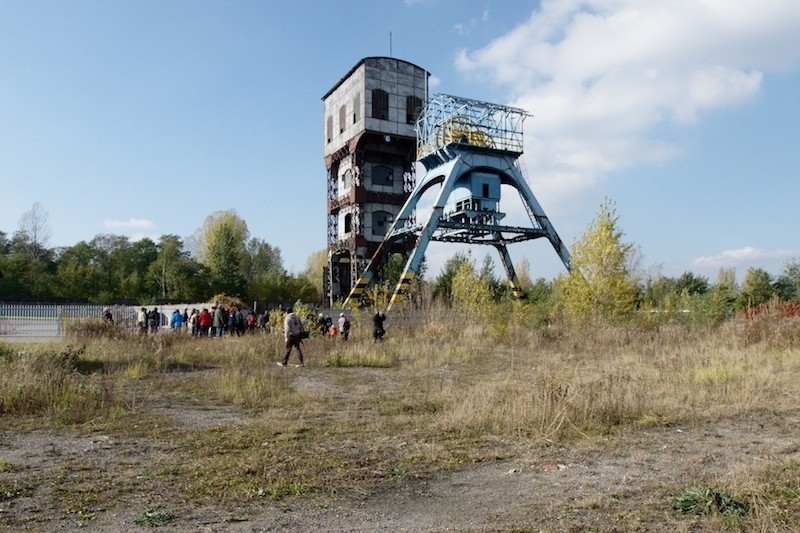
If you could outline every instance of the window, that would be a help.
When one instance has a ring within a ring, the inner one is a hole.
[[[356,94],[353,98],[353,124],[357,123],[360,120],[361,116],[360,110],[361,112],[360,94]]]
[[[374,236],[382,236],[386,234],[392,223],[393,217],[391,213],[383,211],[377,211],[373,213],[373,225],[372,231]]]
[[[422,110],[422,101],[419,97],[413,96],[406,96],[406,124],[414,124],[418,118]]]
[[[376,165],[372,167],[372,185],[387,185],[389,186],[393,185],[393,170],[391,167],[383,165]]]
[[[482,185],[482,196],[485,198],[489,198],[489,184],[485,183],[483,184]]]
[[[330,115],[327,119],[326,130],[326,135],[327,141],[329,144],[332,140],[333,124],[333,119]]]
[[[345,131],[346,123],[346,106],[342,105],[339,110],[339,132],[340,134],[344,132]]]
[[[342,189],[347,189],[351,187],[352,179],[352,173],[351,169],[347,169],[342,175],[341,179],[342,183]]]
[[[386,91],[379,89],[372,89],[372,117],[383,120],[389,120],[389,96]]]
[[[352,230],[352,215],[353,214],[349,213],[345,215],[344,220],[344,233],[350,233]]]

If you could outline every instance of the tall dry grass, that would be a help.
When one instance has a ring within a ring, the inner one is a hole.
[[[178,477],[189,492],[220,497],[282,497],[308,492],[337,493],[398,476],[427,474],[459,464],[505,456],[522,447],[561,443],[603,435],[622,429],[730,417],[762,411],[779,412],[797,408],[800,389],[800,319],[732,320],[717,328],[682,324],[645,322],[625,327],[599,324],[577,328],[558,323],[531,325],[515,309],[500,311],[489,320],[446,309],[429,309],[412,314],[392,313],[387,323],[387,340],[373,344],[367,314],[356,315],[350,342],[315,335],[304,344],[306,368],[281,368],[274,364],[284,353],[280,334],[195,340],[182,335],[124,336],[70,339],[63,345],[36,348],[0,346],[0,413],[2,417],[27,416],[62,424],[147,411],[150,399],[163,397],[188,398],[199,405],[220,405],[247,415],[244,421],[227,427],[183,427],[178,423],[167,424],[170,442],[181,443],[163,474]],[[145,431],[140,419],[136,431]]]

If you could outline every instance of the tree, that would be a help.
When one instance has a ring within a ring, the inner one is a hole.
[[[283,265],[280,249],[269,244],[261,239],[253,238],[248,241],[246,245],[242,263],[242,270],[245,277],[248,281],[264,278],[281,278],[285,276],[286,272]]]
[[[781,300],[787,300],[800,299],[800,261],[794,259],[784,264],[782,271],[779,275],[774,285],[776,291]]]
[[[491,256],[487,253],[484,257],[480,270],[478,273],[478,279],[488,286],[494,299],[499,298],[502,292],[502,287],[495,273],[495,263]]]
[[[189,260],[189,252],[184,252],[182,240],[177,235],[163,235],[159,240],[157,258],[148,266],[149,274],[159,288],[159,296],[163,299],[178,299],[184,295],[188,296],[189,291],[183,290],[187,273],[186,264]]]
[[[533,284],[530,272],[530,263],[526,257],[523,257],[518,263],[514,265],[514,268],[520,288],[526,293],[528,294]]]
[[[49,217],[49,213],[43,208],[39,202],[33,204],[30,210],[24,213],[19,222],[19,229],[16,235],[18,246],[18,252],[31,258],[46,259],[49,255],[47,248],[47,243],[50,236],[50,230],[48,225]]]
[[[462,265],[467,264],[472,265],[472,261],[471,250],[466,252],[458,252],[447,260],[435,282],[434,297],[439,298],[447,302],[451,301],[453,279]]]
[[[602,318],[616,319],[626,316],[634,310],[637,296],[637,281],[634,275],[635,265],[631,263],[638,257],[633,245],[623,241],[624,233],[620,228],[614,206],[610,200],[606,200],[600,207],[597,215],[581,238],[572,247],[571,272],[566,276],[560,276],[557,282],[558,292],[566,315],[574,320],[583,321]]]
[[[301,276],[307,279],[310,284],[321,289],[324,285],[323,274],[328,263],[328,253],[327,249],[321,249],[310,254],[307,259],[306,264]]]
[[[57,275],[59,282],[55,288],[55,295],[63,298],[88,300],[98,291],[97,287],[101,284],[96,267],[96,250],[88,243],[82,241],[72,246],[62,249],[59,253],[57,260]]]
[[[233,296],[243,296],[246,280],[243,269],[244,258],[246,254],[246,244],[249,234],[246,223],[232,210],[215,212],[207,218],[199,231],[198,242],[200,261],[210,270],[211,280],[216,292],[221,292]]]
[[[777,293],[773,287],[771,276],[767,271],[761,268],[749,268],[746,272],[742,285],[741,296],[741,307],[748,307],[758,305],[768,301]]]
[[[716,284],[715,284],[717,288],[726,288],[732,291],[736,291],[736,273],[735,268],[731,267],[730,268],[720,267],[717,277]]]
[[[451,293],[453,304],[472,314],[479,315],[486,319],[489,315],[494,301],[494,296],[492,284],[492,277],[483,272],[476,272],[474,263],[470,260],[461,264],[452,279]],[[486,266],[486,260],[482,266]]]

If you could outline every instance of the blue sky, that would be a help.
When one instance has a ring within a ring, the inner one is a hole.
[[[22,216],[37,201],[49,214],[50,246],[69,246],[103,233],[157,237],[166,233],[190,237],[215,211],[233,209],[247,222],[251,235],[280,248],[286,268],[300,272],[310,254],[326,246],[326,177],[323,159],[322,96],[363,57],[393,55],[431,71],[431,91],[523,107],[534,115],[525,122],[525,163],[532,189],[564,241],[571,243],[585,231],[606,196],[614,201],[626,239],[640,248],[642,269],[676,276],[687,270],[715,279],[720,267],[735,267],[739,278],[753,265],[777,274],[786,261],[800,258],[800,179],[800,31],[800,3],[795,0],[685,1],[590,0],[528,1],[516,0],[196,1],[0,1],[0,230],[13,234]],[[564,270],[546,241],[511,246],[513,260],[528,259],[531,276],[551,278]],[[434,276],[457,248],[439,243],[428,250],[429,276]],[[473,254],[479,261],[489,250],[475,247]]]

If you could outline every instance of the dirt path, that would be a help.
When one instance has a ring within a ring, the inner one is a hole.
[[[796,453],[800,447],[797,415],[781,418],[766,415],[699,424],[693,427],[678,427],[633,431],[595,443],[585,443],[575,447],[534,450],[514,460],[473,466],[430,480],[403,480],[384,487],[379,492],[339,501],[313,502],[298,498],[283,504],[265,501],[234,507],[220,506],[198,507],[172,500],[169,490],[148,477],[144,458],[166,452],[162,447],[134,439],[116,439],[108,436],[74,437],[50,430],[21,434],[0,433],[0,456],[8,463],[21,466],[17,471],[3,473],[4,487],[12,486],[11,479],[17,479],[20,496],[5,495],[0,516],[5,526],[35,530],[74,529],[84,525],[95,531],[129,531],[148,509],[168,509],[174,516],[166,530],[237,531],[476,531],[518,529],[566,531],[634,529],[661,531],[675,530],[687,521],[670,510],[670,490],[711,481],[764,460]],[[136,489],[110,510],[87,517],[52,506],[52,493],[57,491],[60,465],[76,461],[84,463],[88,483],[126,482]],[[27,491],[26,486],[48,480],[33,491]],[[197,416],[189,410],[183,410],[183,415]],[[229,414],[218,419],[231,422]]]
[[[800,412],[782,415],[764,414],[686,426],[633,430],[618,435],[565,447],[529,448],[512,459],[471,466],[428,480],[402,478],[388,482],[372,493],[352,495],[336,500],[298,497],[276,502],[263,498],[240,504],[214,503],[201,506],[179,499],[180,491],[155,475],[152,465],[175,451],[172,443],[140,438],[120,438],[110,435],[76,436],[70,432],[53,430],[24,432],[0,430],[0,524],[6,528],[39,531],[72,530],[84,527],[93,531],[132,531],[163,523],[162,531],[491,531],[500,530],[547,531],[670,531],[690,529],[691,519],[676,515],[669,505],[674,491],[700,484],[713,484],[738,471],[771,460],[780,460],[800,450]],[[182,425],[192,427],[238,424],[245,416],[227,408],[160,399],[152,402],[149,409]],[[65,508],[58,487],[68,475],[71,487],[85,487],[85,494],[69,494],[75,509]],[[98,509],[91,504],[94,493],[114,494],[115,505]],[[76,510],[90,508],[91,514]]]

